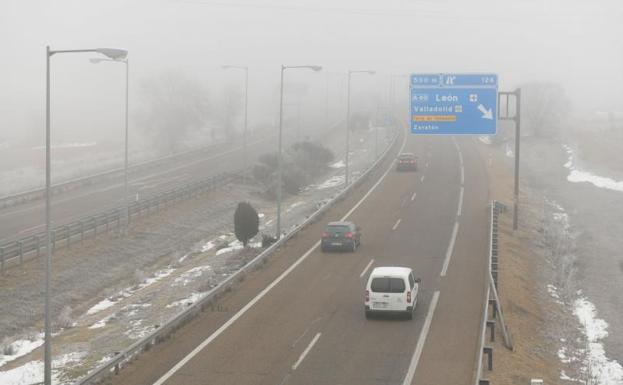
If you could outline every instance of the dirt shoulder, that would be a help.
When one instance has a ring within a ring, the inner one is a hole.
[[[500,216],[500,239],[498,289],[506,321],[514,341],[514,352],[504,348],[500,325],[496,329],[496,342],[490,343],[488,337],[486,343],[494,346],[493,365],[494,369],[491,373],[484,370],[483,377],[490,379],[492,384],[529,384],[531,378],[540,378],[547,384],[561,384],[560,375],[563,368],[558,357],[558,338],[551,330],[551,317],[556,313],[562,316],[563,311],[547,292],[547,282],[543,280],[543,272],[549,268],[535,244],[535,240],[540,239],[538,217],[540,208],[535,198],[527,191],[521,191],[520,229],[513,233],[512,226],[513,179],[513,160],[507,157],[499,150],[487,145],[479,144],[481,156],[486,160],[489,177],[491,198],[506,204],[507,210]]]

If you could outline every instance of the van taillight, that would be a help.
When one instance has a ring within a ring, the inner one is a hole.
[[[407,303],[411,303],[411,292],[408,292],[407,295]]]
[[[325,232],[322,233],[322,238],[326,238],[329,237],[329,234]]]
[[[345,237],[350,238],[354,237],[353,236],[353,233],[351,232],[349,232],[345,234]]]
[[[367,289],[365,292],[365,302],[369,302],[369,292]]]

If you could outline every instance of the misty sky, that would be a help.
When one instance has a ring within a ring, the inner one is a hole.
[[[208,85],[239,81],[234,73],[223,74],[220,64],[251,65],[250,120],[269,109],[278,80],[280,64],[320,64],[334,74],[351,68],[372,68],[379,72],[374,85],[386,88],[389,73],[432,72],[494,72],[500,75],[501,91],[527,81],[553,81],[562,83],[574,103],[577,114],[587,116],[597,110],[623,111],[623,5],[620,0],[585,1],[573,0],[536,1],[387,0],[383,1],[351,0],[314,1],[310,0],[71,0],[1,0],[0,6],[0,142],[13,138],[43,138],[45,46],[57,49],[104,47],[123,47],[130,51],[133,90],[147,77],[171,70],[189,74]],[[69,141],[74,136],[79,140],[105,132],[115,136],[121,132],[123,113],[123,66],[112,63],[90,64],[88,55],[65,55],[53,58],[53,123]],[[291,78],[317,85],[325,80],[320,74],[292,73]],[[132,92],[131,102],[134,108],[140,104],[140,93]]]

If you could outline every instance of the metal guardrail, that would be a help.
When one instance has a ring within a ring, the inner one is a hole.
[[[98,182],[104,178],[110,178],[116,176],[120,176],[124,171],[123,167],[98,173],[61,182],[52,186],[52,195],[54,195],[71,190],[77,187],[88,185]],[[45,188],[36,188],[34,189],[6,196],[0,197],[0,209],[13,206],[17,204],[28,202],[38,199],[43,199],[45,192]],[[209,146],[182,152],[140,162],[134,164],[129,168],[129,172],[133,172],[142,167],[147,167],[156,165],[160,162],[197,153],[199,154],[229,142],[222,143],[208,145]]]
[[[499,319],[506,347],[513,351],[513,343],[505,324],[497,291],[498,281],[498,269],[499,247],[498,243],[499,221],[499,215],[506,210],[506,206],[495,200],[491,202],[490,213],[489,257],[488,259],[486,279],[488,281],[483,308],[479,352],[476,365],[476,372],[475,385],[489,385],[490,381],[483,377],[483,358],[486,353],[487,357],[487,371],[493,371],[493,347],[486,344],[486,333],[488,328],[490,331],[490,342],[495,342],[495,326]],[[489,306],[493,307],[490,312]]]
[[[355,180],[347,187],[309,216],[304,222],[297,226],[250,261],[211,290],[201,299],[190,307],[174,316],[147,336],[131,345],[125,350],[119,353],[110,361],[95,369],[75,385],[87,385],[94,384],[113,374],[118,374],[124,364],[128,362],[142,352],[147,350],[153,345],[166,339],[168,335],[186,323],[204,308],[210,305],[233,285],[260,264],[277,249],[283,245],[305,227],[314,222],[331,207],[346,196],[351,190],[362,182],[386,157],[396,142],[398,136],[395,131],[393,139],[379,158]]]
[[[72,243],[78,241],[82,242],[87,236],[97,237],[99,232],[107,232],[112,228],[119,228],[125,221],[125,205],[93,215],[85,217],[70,223],[54,228],[51,232],[51,242],[53,251],[58,246],[70,247]],[[237,174],[220,174],[197,182],[193,182],[155,195],[144,200],[132,202],[128,208],[128,222],[134,217],[159,209],[171,203],[200,194],[237,177]],[[21,265],[27,255],[33,254],[38,257],[44,253],[46,248],[46,232],[41,233],[0,244],[0,273],[4,272],[5,265],[15,260]]]

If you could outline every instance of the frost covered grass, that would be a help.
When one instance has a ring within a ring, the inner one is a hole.
[[[575,317],[575,321],[566,319],[557,320],[558,332],[562,337],[559,338],[561,345],[558,351],[558,358],[570,369],[561,371],[560,380],[578,382],[592,385],[623,384],[623,368],[620,363],[607,357],[602,340],[608,336],[608,325],[606,321],[597,317],[597,309],[577,286],[577,272],[575,250],[575,240],[577,236],[573,234],[569,216],[561,205],[556,202],[546,200],[546,212],[542,226],[542,238],[544,246],[549,250],[546,258],[552,269],[552,283],[547,284],[547,290],[554,301]]]
[[[43,361],[31,361],[21,366],[5,371],[0,371],[0,384],[5,385],[25,385],[38,384],[43,382]],[[85,352],[75,352],[62,355],[52,360],[52,383],[56,385],[64,385],[74,383],[73,379],[68,379],[63,373],[64,369],[80,361],[85,356]]]

